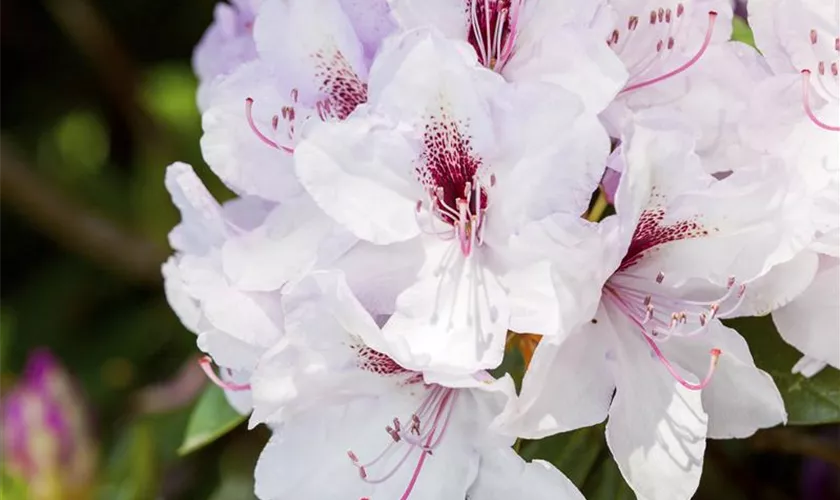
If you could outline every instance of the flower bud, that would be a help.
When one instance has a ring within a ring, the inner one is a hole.
[[[85,404],[71,377],[47,350],[39,350],[30,356],[22,377],[11,391],[4,395],[0,404],[1,412],[3,464],[4,472],[26,487],[28,498],[57,500],[86,498],[90,496],[96,469],[97,453]]]

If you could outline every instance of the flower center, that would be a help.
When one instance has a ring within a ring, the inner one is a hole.
[[[482,161],[472,150],[469,139],[462,134],[458,124],[444,116],[430,121],[426,126],[424,137],[424,150],[415,169],[419,181],[423,184],[427,197],[425,204],[432,215],[430,232],[448,239],[454,237],[459,241],[462,253],[467,257],[477,245],[481,245],[488,204],[488,191],[482,176]],[[416,209],[419,214],[424,207],[424,200],[418,200]],[[443,222],[446,227],[439,231],[435,226],[435,221]],[[490,175],[489,188],[495,184],[495,177]]]
[[[677,3],[674,9],[662,7],[652,10],[643,22],[643,17],[632,15],[627,18],[626,29],[623,24],[616,27],[607,39],[607,43],[626,65],[630,76],[628,83],[620,93],[628,92],[653,85],[680,74],[698,62],[708,48],[712,38],[717,13],[713,11],[708,12],[708,25],[703,43],[691,58],[670,71],[660,73],[661,66],[680,48],[685,38],[681,37],[686,17],[683,3]]]
[[[604,286],[603,300],[610,303],[623,313],[638,329],[653,352],[673,377],[683,386],[692,390],[699,390],[708,385],[721,353],[719,349],[712,349],[709,369],[704,379],[696,384],[687,381],[668,360],[657,344],[673,337],[690,337],[703,333],[714,318],[730,314],[739,307],[745,294],[746,285],[737,285],[734,277],[729,278],[725,292],[712,300],[695,300],[680,296],[674,288],[663,285],[666,276],[660,271],[653,280],[634,272],[635,266],[662,244],[675,241],[706,236],[709,232],[696,221],[679,221],[669,225],[662,224],[664,213],[660,208],[644,212],[636,229],[627,253],[619,267]]]
[[[520,7],[524,0],[467,0],[468,30],[468,41],[475,49],[481,64],[496,71],[500,72],[512,55],[515,39]]]
[[[337,51],[330,54],[316,53],[312,56],[315,62],[315,77],[321,97],[315,101],[311,108],[303,110],[305,116],[300,116],[295,109],[300,105],[298,88],[293,88],[290,93],[290,104],[282,107],[280,115],[274,114],[271,119],[272,136],[283,140],[283,144],[263,133],[257,125],[253,115],[254,98],[248,97],[245,102],[245,115],[251,131],[266,145],[290,154],[294,154],[295,130],[313,111],[321,121],[346,119],[356,108],[367,101],[367,84],[361,81],[341,52]],[[282,121],[286,133],[277,131]]]

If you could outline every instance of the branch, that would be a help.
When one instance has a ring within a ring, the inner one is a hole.
[[[8,143],[0,136],[0,200],[39,230],[65,248],[121,275],[129,280],[157,286],[161,282],[160,266],[167,256],[167,250],[135,235],[124,232],[111,221],[78,204],[37,174],[20,160]]]

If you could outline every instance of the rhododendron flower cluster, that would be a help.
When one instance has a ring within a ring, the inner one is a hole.
[[[236,409],[274,432],[254,472],[260,499],[326,498],[433,499],[582,498],[563,473],[544,461],[524,462],[511,447],[517,438],[534,439],[606,421],[607,443],[625,480],[640,499],[689,499],[699,484],[706,438],[739,438],[786,421],[785,407],[771,376],[756,367],[746,341],[722,319],[771,313],[781,336],[805,355],[793,370],[812,375],[827,365],[840,369],[840,238],[839,27],[837,5],[820,0],[751,0],[749,16],[758,49],[731,40],[731,2],[711,0],[240,0],[221,5],[194,56],[203,126],[202,151],[208,166],[236,196],[219,204],[187,164],[170,165],[165,181],[183,220],[169,235],[175,253],[163,267],[168,301],[206,355],[201,365]],[[520,334],[539,341],[523,374],[501,374],[499,368]],[[518,395],[510,375],[523,378]]]

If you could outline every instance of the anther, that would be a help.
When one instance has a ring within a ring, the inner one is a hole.
[[[650,24],[656,24],[657,17],[656,13],[657,12],[652,10],[650,13]]]
[[[274,115],[272,118],[272,128],[275,132],[277,130],[279,122],[279,118],[278,115]]]
[[[810,32],[810,38],[811,44],[816,44],[817,42],[818,37],[817,32],[815,29],[811,29]]]
[[[825,73],[825,63],[822,61],[821,60],[818,64],[818,72],[820,75],[824,75]]]
[[[390,436],[394,442],[399,442],[401,439],[399,432],[390,426],[386,426],[385,430]]]
[[[635,30],[638,24],[639,19],[638,16],[630,16],[628,22],[628,30]]]
[[[619,92],[624,93],[658,83],[681,73],[697,63],[704,54],[710,45],[714,29],[715,21],[717,17],[717,12],[711,10],[708,15],[708,25],[705,37],[701,46],[695,55],[681,66],[669,72],[657,77],[627,86]],[[661,39],[657,45],[657,51],[660,51],[662,46]],[[678,13],[681,11],[678,6]]]
[[[663,281],[665,277],[664,273],[660,271],[657,275],[655,279],[655,281],[659,284],[661,284]]]
[[[664,17],[664,10],[661,6],[658,10],[657,15],[657,19],[660,23],[663,21]]]
[[[665,21],[668,23],[672,22],[671,21],[672,12],[670,8],[665,11]]]

